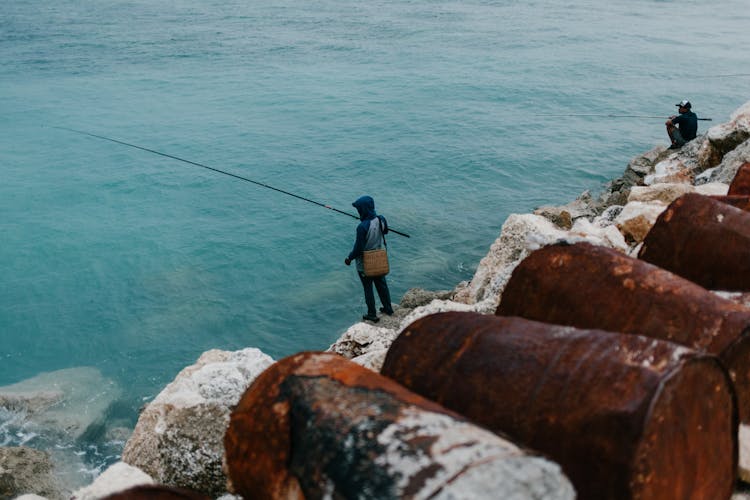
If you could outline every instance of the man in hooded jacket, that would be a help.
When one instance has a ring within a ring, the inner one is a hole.
[[[380,311],[388,315],[393,314],[389,291],[385,276],[369,277],[364,275],[363,256],[363,251],[382,248],[384,244],[384,234],[388,233],[388,226],[385,218],[376,214],[374,202],[372,197],[366,195],[359,198],[352,204],[357,210],[361,220],[356,229],[356,239],[352,250],[344,261],[347,266],[351,264],[351,260],[356,260],[356,268],[364,289],[365,300],[367,307],[367,313],[362,319],[374,322],[380,321],[376,314],[373,290],[374,283],[382,306]]]

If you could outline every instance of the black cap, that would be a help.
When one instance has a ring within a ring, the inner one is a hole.
[[[674,106],[683,107],[689,109],[691,108],[691,103],[689,102],[690,101],[686,99],[684,100]]]

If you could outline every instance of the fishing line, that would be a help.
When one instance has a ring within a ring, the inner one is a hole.
[[[535,116],[543,116],[554,117],[598,117],[621,118],[637,118],[660,119],[669,119],[665,116],[632,115],[626,115],[604,114],[536,114]],[[712,118],[697,118],[697,120],[704,121],[712,121]]]
[[[112,142],[183,162],[192,165],[206,169],[257,185],[319,206],[359,220],[360,217],[299,195],[277,188],[273,186],[238,175],[203,164],[151,149],[126,142],[108,137],[87,132],[66,127],[52,126],[52,128],[68,131],[100,139]],[[408,238],[408,234],[389,228],[389,232],[401,235]]]
[[[741,77],[745,77],[750,76],[750,72],[745,74],[729,74],[707,75],[691,75],[685,78],[718,78]]]

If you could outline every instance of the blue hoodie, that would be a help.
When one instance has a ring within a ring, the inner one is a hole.
[[[366,195],[359,198],[351,204],[357,209],[361,221],[356,229],[356,238],[354,246],[348,257],[349,260],[356,260],[358,270],[363,270],[362,257],[362,251],[382,248],[384,244],[384,240],[383,235],[388,233],[388,227],[386,219],[382,216],[377,215],[375,211],[374,201],[372,197]],[[382,227],[382,232],[378,229]]]

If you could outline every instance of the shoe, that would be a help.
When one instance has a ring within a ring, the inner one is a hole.
[[[393,309],[388,310],[387,311],[385,307],[381,307],[380,310],[381,313],[391,316],[394,312]]]
[[[679,146],[675,144],[670,145],[667,149],[671,150],[680,149],[680,146]]]
[[[363,315],[362,319],[368,321],[375,323],[376,323],[380,320],[379,319],[377,316],[373,315],[372,316],[368,315]]]

